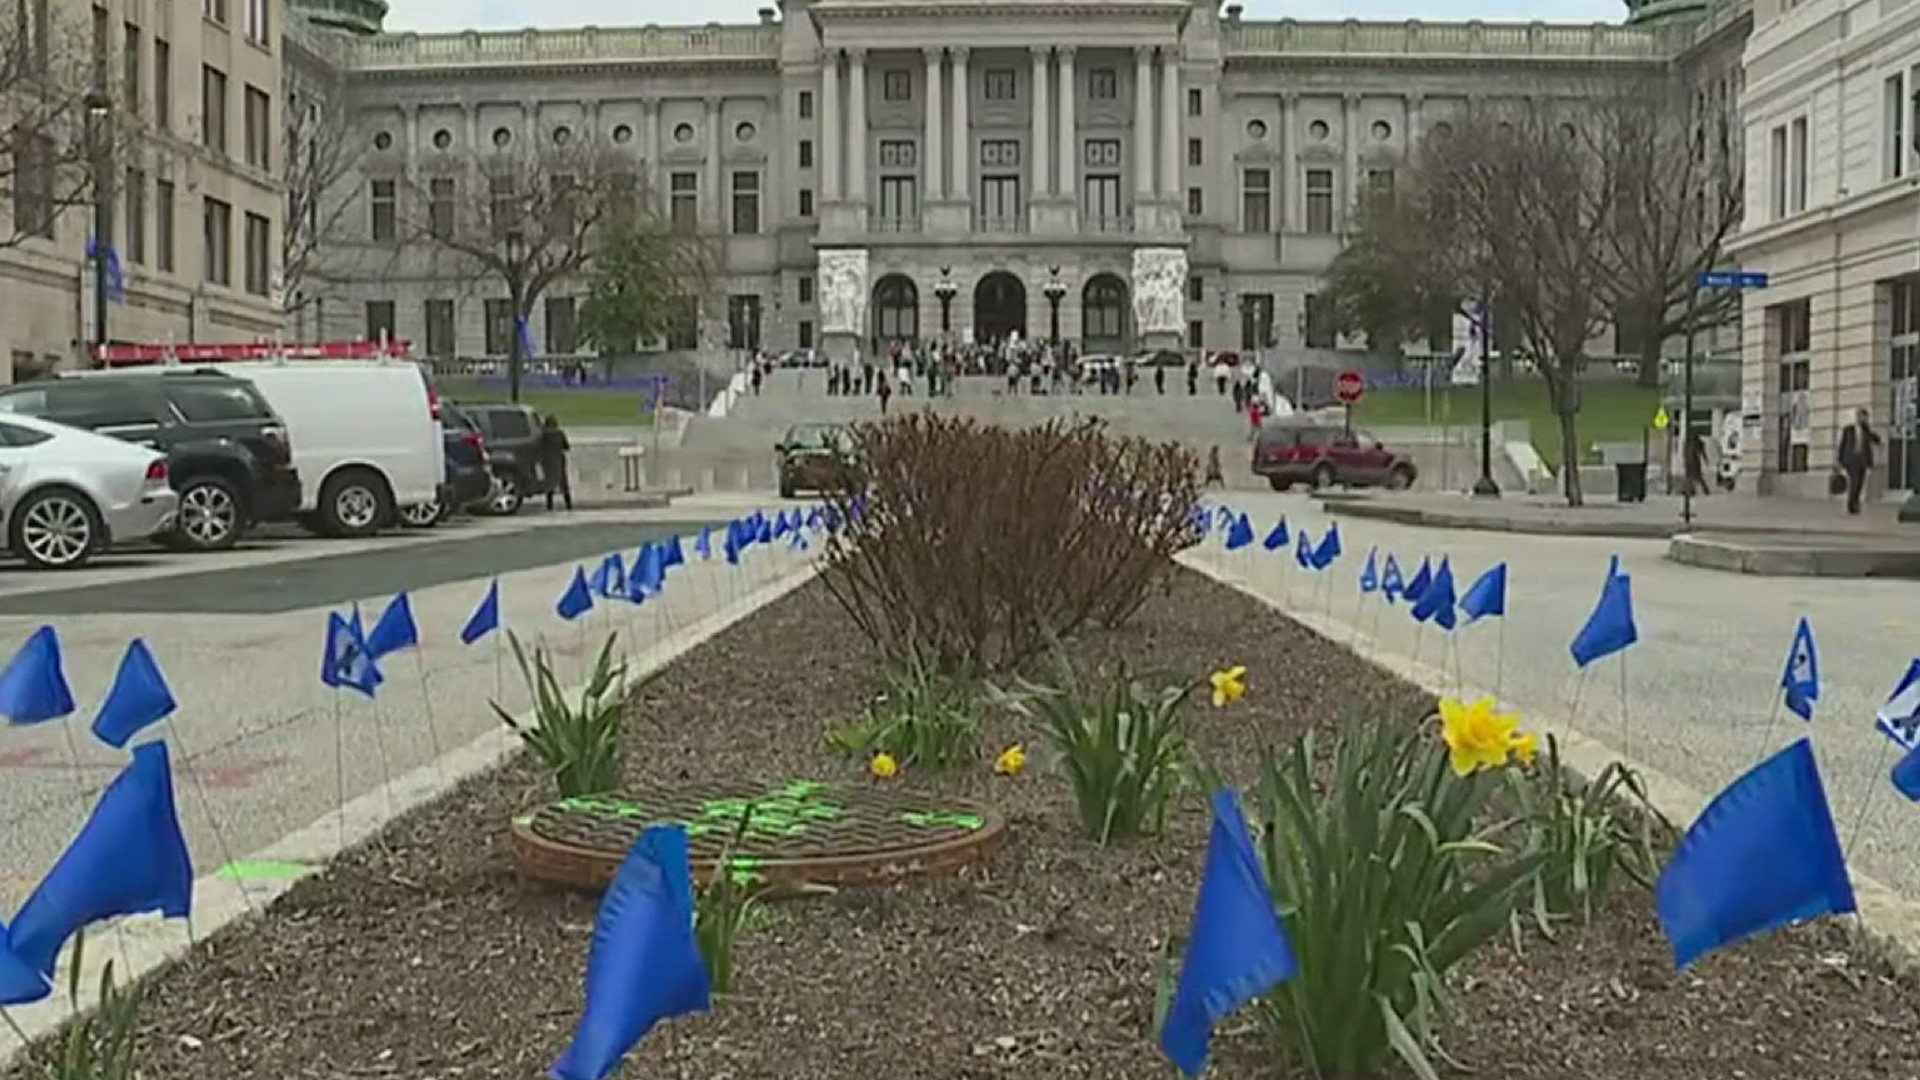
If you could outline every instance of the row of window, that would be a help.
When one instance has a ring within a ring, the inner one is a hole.
[[[982,98],[991,101],[1012,101],[1018,98],[1019,79],[1017,70],[1012,68],[988,68],[982,73]],[[1120,77],[1118,69],[1110,67],[1090,68],[1083,73],[1087,99],[1095,101],[1117,101],[1120,96]],[[881,74],[881,97],[886,102],[909,102],[914,99],[915,73],[912,68],[885,69]],[[1189,89],[1187,93],[1188,116],[1202,116],[1204,98],[1200,89]],[[807,118],[811,112],[810,92],[802,91],[802,117]]]
[[[230,156],[231,98],[228,75],[211,64],[203,66],[201,83],[202,145],[222,157]],[[272,168],[273,126],[269,93],[249,83],[243,87],[241,118],[242,160],[251,167],[266,171]],[[128,20],[122,25],[120,106],[133,116],[141,115],[144,108],[143,94],[147,81],[142,66],[144,32],[138,24]],[[153,40],[152,120],[156,129],[169,130],[173,124],[172,91],[174,75],[170,43],[156,35]],[[95,6],[93,10],[94,82],[105,89],[110,52],[108,10]],[[267,45],[269,0],[245,0],[248,40]],[[203,10],[210,19],[225,25],[227,0],[203,0]]]
[[[395,243],[404,240],[401,227],[401,194],[397,179],[376,177],[368,183],[369,236],[375,243]],[[429,238],[451,239],[457,226],[458,180],[453,177],[429,177],[426,193],[427,210],[423,224]],[[761,232],[760,195],[760,173],[747,170],[731,174],[731,213],[728,225],[734,235],[752,235]],[[690,171],[669,173],[667,218],[675,231],[692,235],[699,227],[700,173]],[[516,216],[521,212],[521,200],[508,177],[490,177],[489,222],[496,236],[502,236],[514,226]],[[566,200],[552,199],[554,212],[562,216],[548,223],[548,232],[560,236],[572,232],[573,219],[565,216]],[[633,181],[632,195],[639,197],[638,178]],[[551,183],[563,187],[565,178],[555,177]]]
[[[270,0],[242,0],[244,19],[244,32],[247,40],[261,46],[271,46]],[[205,18],[224,27],[230,23],[230,0],[202,0],[202,13]]]

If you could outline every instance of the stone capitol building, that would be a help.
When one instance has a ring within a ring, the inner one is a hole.
[[[842,357],[913,339],[1068,339],[1084,350],[1330,348],[1340,344],[1315,293],[1359,193],[1388,190],[1417,142],[1478,101],[1577,97],[1601,80],[1696,64],[1704,102],[1733,119],[1750,16],[1744,0],[1638,0],[1624,24],[1248,21],[1239,6],[1189,0],[787,0],[751,25],[655,26],[426,34],[381,32],[382,0],[302,0],[305,47],[288,53],[334,81],[360,142],[341,234],[329,238],[324,281],[287,331],[297,338],[395,334],[428,356],[496,357],[509,349],[503,286],[449,278],[393,230],[394,201],[421,187],[404,182],[519,140],[597,139],[626,156],[662,215],[715,237],[722,253],[726,345],[736,349],[818,349]],[[577,285],[561,284],[536,305],[530,329],[542,355],[572,353]]]

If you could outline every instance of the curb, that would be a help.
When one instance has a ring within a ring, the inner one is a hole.
[[[1345,624],[1263,594],[1238,575],[1191,550],[1176,557],[1179,563],[1280,613],[1385,670],[1437,696],[1492,696],[1484,687],[1459,685],[1441,669],[1384,651],[1373,642],[1357,642],[1355,630]],[[1634,770],[1645,783],[1650,804],[1683,832],[1709,803],[1710,797],[1656,767],[1636,760],[1567,725],[1561,717],[1534,713],[1528,715],[1528,727],[1542,736],[1550,735],[1560,744],[1562,764],[1578,777],[1593,777],[1616,760]],[[1891,947],[1887,959],[1901,970],[1912,972],[1920,965],[1920,904],[1874,878],[1849,868],[1855,891],[1860,925],[1872,942]]]
[[[370,839],[400,817],[448,793],[468,779],[503,764],[522,748],[520,738],[503,725],[358,797],[262,849],[234,861],[287,865],[289,874],[272,880],[241,882],[209,872],[193,883],[193,917],[190,923],[151,915],[120,919],[106,925],[90,927],[94,947],[86,950],[81,976],[81,1013],[96,1007],[103,966],[113,962],[117,982],[124,986],[184,957],[193,946],[235,923],[258,916],[302,879],[321,872],[332,858]],[[801,587],[818,573],[818,564],[808,561],[629,657],[623,693],[746,617]],[[72,946],[66,948],[55,973],[56,992],[39,1002],[6,1010],[30,1041],[54,1032],[74,1015],[65,994]],[[24,1048],[13,1028],[0,1026],[0,1071],[11,1067]],[[582,687],[571,687],[565,693],[576,697]]]
[[[1666,539],[1681,533],[1687,528],[1677,522],[1597,521],[1581,517],[1509,518],[1491,518],[1468,513],[1372,503],[1361,498],[1321,497],[1317,500],[1324,513],[1423,527],[1516,534],[1622,538],[1627,539]]]
[[[1675,563],[1733,573],[1752,575],[1851,578],[1920,578],[1920,548],[1892,546],[1856,548],[1767,547],[1753,541],[1739,542],[1696,533],[1672,537],[1666,557]]]

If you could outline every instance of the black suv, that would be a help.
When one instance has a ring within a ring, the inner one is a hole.
[[[148,446],[167,453],[171,484],[180,497],[175,529],[162,542],[189,550],[219,550],[232,547],[250,526],[263,521],[290,520],[301,502],[300,480],[292,464],[286,427],[251,382],[216,371],[190,369],[158,375],[99,373],[61,375],[0,388],[0,411],[42,418]]]
[[[457,407],[482,433],[492,471],[498,480],[489,508],[493,513],[508,515],[517,513],[527,498],[544,493],[547,485],[542,474],[540,457],[541,417],[533,408],[520,404],[496,403],[462,403]]]

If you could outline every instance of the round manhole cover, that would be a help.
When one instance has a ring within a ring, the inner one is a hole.
[[[760,788],[724,781],[650,785],[620,795],[565,799],[515,819],[512,832],[516,859],[522,876],[563,886],[598,889],[609,883],[643,828],[651,824],[682,824],[687,828],[694,873],[703,880],[723,858],[734,871],[754,874],[771,886],[871,884],[955,871],[984,859],[1004,837],[1004,821],[992,811],[966,802],[874,787],[853,787],[808,780],[796,780]]]

